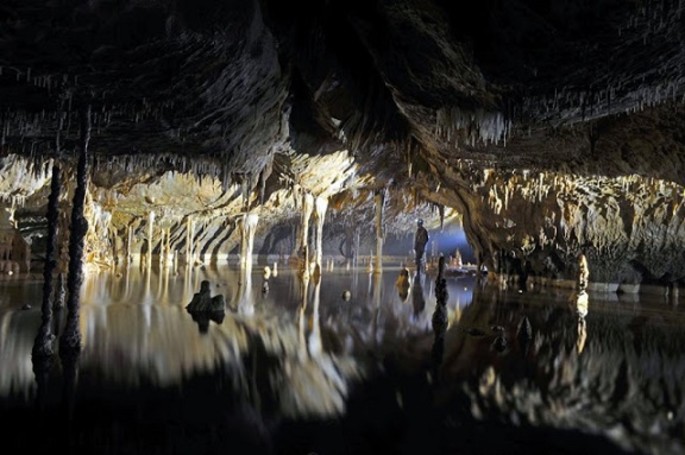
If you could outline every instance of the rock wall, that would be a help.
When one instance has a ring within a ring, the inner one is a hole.
[[[685,200],[685,188],[672,182],[633,175],[624,177],[584,176],[554,172],[514,171],[499,172],[494,169],[477,169],[464,162],[449,175],[454,185],[436,192],[427,192],[426,197],[458,208],[464,215],[465,230],[475,249],[488,269],[501,273],[525,273],[552,278],[571,279],[575,277],[578,255],[583,252],[589,260],[592,282],[638,283],[642,281],[671,283],[685,278],[685,232],[683,204]]]

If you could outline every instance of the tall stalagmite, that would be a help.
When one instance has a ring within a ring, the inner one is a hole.
[[[67,302],[68,315],[65,329],[60,340],[60,352],[80,352],[81,346],[81,339],[78,325],[79,311],[80,291],[83,279],[83,261],[84,239],[88,229],[88,223],[84,216],[84,204],[88,180],[88,149],[91,131],[90,105],[86,110],[81,113],[81,145],[77,168],[77,184],[74,194],[72,206],[71,223],[69,243],[69,262],[67,284],[68,297]]]
[[[59,210],[59,200],[61,180],[61,170],[56,160],[53,164],[52,173],[51,189],[48,201],[47,215],[48,225],[47,243],[43,275],[44,280],[41,311],[42,315],[42,323],[35,341],[33,351],[33,357],[50,357],[53,353],[52,312],[51,301],[51,297],[53,286],[53,280],[52,276],[57,264],[56,257],[57,244],[56,245]]]

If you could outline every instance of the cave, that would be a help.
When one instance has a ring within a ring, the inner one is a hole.
[[[486,0],[468,3],[445,0],[172,0],[4,0],[0,6],[0,422],[5,452],[63,450],[72,453],[209,453],[292,454],[393,453],[685,453],[685,318],[679,292],[685,281],[685,7],[683,0]]]

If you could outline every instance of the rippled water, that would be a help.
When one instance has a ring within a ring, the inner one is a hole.
[[[264,275],[257,267],[247,277],[230,267],[141,272],[135,268],[118,275],[107,273],[89,275],[82,291],[80,326],[83,348],[76,362],[61,362],[57,355],[46,365],[32,362],[31,351],[40,321],[40,281],[10,280],[0,282],[0,425],[5,429],[5,448],[64,448],[91,453],[223,453],[227,451],[257,453],[543,453],[614,452],[683,453],[684,435],[685,313],[668,301],[590,295],[587,317],[580,316],[575,297],[560,291],[503,292],[467,276],[448,279],[447,332],[434,333],[432,319],[436,309],[432,277],[414,281],[406,295],[395,284],[400,270],[387,267],[383,275],[341,270],[326,271],[317,285],[313,279],[304,281],[286,268],[268,279],[268,292],[263,292]],[[212,294],[224,294],[228,309],[223,319],[195,321],[184,309],[205,279],[210,281]],[[64,312],[57,312],[57,326],[63,326]],[[348,302],[341,297],[347,289],[352,295]],[[519,328],[530,324],[530,337]],[[32,310],[20,310],[26,302],[34,305]]]

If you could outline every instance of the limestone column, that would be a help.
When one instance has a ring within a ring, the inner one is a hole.
[[[240,259],[241,263],[241,268],[246,269],[251,269],[252,263],[252,254],[254,243],[254,238],[258,223],[259,217],[257,213],[248,213],[243,217],[241,236],[241,255]]]
[[[377,273],[382,273],[382,261],[384,237],[383,232],[383,214],[385,198],[385,190],[381,189],[376,191],[374,199],[376,210],[375,214],[376,236],[376,250],[374,272]]]
[[[60,340],[60,354],[64,360],[66,356],[70,358],[70,354],[79,354],[81,349],[81,338],[79,328],[79,315],[80,291],[83,280],[83,257],[84,241],[88,228],[88,223],[84,216],[84,205],[88,181],[88,148],[91,131],[91,114],[90,106],[81,115],[81,144],[77,167],[76,179],[77,183],[72,202],[71,225],[69,241],[69,259],[67,285],[68,296],[67,301],[68,312],[66,326]]]
[[[171,245],[171,228],[167,226],[166,232],[166,236],[165,234],[166,241],[164,249],[164,263],[166,267],[169,267],[169,264],[170,260],[169,260]]]
[[[42,323],[35,341],[33,349],[33,358],[40,357],[46,358],[53,355],[52,338],[52,309],[50,300],[53,287],[53,281],[52,276],[57,264],[56,258],[57,246],[56,242],[57,238],[57,230],[59,211],[59,201],[61,181],[61,170],[55,159],[52,170],[51,186],[51,190],[48,201],[47,215],[48,225],[47,244],[43,275],[44,280],[41,311],[42,317]]]
[[[164,229],[160,227],[160,235],[159,250],[158,263],[160,267],[160,270],[163,265],[164,261],[165,241],[166,236],[165,238],[166,233],[165,229]]]
[[[326,213],[328,205],[328,199],[321,197],[317,197],[315,201],[316,229],[316,263],[321,267],[323,267],[322,262],[323,248],[323,227]]]
[[[309,222],[312,212],[314,209],[314,198],[311,194],[303,193],[302,210],[300,228],[300,236],[297,245],[297,254],[299,259],[301,254],[304,255],[301,267],[305,274],[309,275],[309,257],[308,240]]]
[[[148,248],[146,262],[146,266],[148,273],[151,271],[152,263],[153,241],[154,223],[155,219],[155,215],[154,211],[150,211],[148,215]]]
[[[194,243],[195,239],[195,221],[189,218],[189,262],[191,265],[195,263],[195,247]]]
[[[191,220],[189,215],[186,219],[186,264],[190,265],[191,245]]]
[[[127,228],[126,253],[125,251],[126,256],[125,260],[126,268],[130,267],[131,259],[131,254],[132,234],[132,230],[130,225],[128,225]]]

